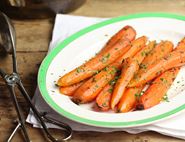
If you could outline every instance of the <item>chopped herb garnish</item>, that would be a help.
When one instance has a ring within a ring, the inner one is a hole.
[[[114,74],[118,71],[115,69],[114,69],[110,71],[110,74]]]
[[[78,68],[76,69],[77,73],[83,72],[82,71],[82,69]]]
[[[180,81],[177,81],[177,83],[180,83]]]
[[[140,66],[141,69],[146,69],[148,67],[146,65],[141,63]]]
[[[108,53],[108,54],[102,57],[102,59],[100,59],[101,62],[106,63],[109,57],[110,57],[110,53]]]
[[[138,60],[135,60],[138,65],[139,67],[140,65],[140,64]]]
[[[107,103],[105,101],[102,105],[103,107],[107,107]]]
[[[142,96],[141,93],[136,93],[135,95],[136,99],[138,99]]]
[[[109,91],[107,92],[112,93],[113,92],[113,88],[111,88],[107,90]]]
[[[109,81],[109,85],[112,85],[113,87],[114,83],[115,85],[120,76],[116,76],[113,80]]]
[[[116,80],[118,80],[120,76],[116,76],[115,79]]]
[[[141,91],[141,95],[143,95],[145,92],[146,91]]]
[[[101,71],[95,70],[95,72],[94,70],[95,74],[97,74]]]
[[[95,87],[98,88],[99,87],[96,83]]]
[[[104,57],[109,58],[110,57],[110,53],[109,53]]]
[[[160,78],[160,79],[163,83],[167,83],[167,80],[163,78]]]
[[[163,79],[165,78],[160,78],[161,81],[165,80]]]
[[[141,55],[144,56],[147,54],[143,51],[142,53],[141,51]]]
[[[118,48],[115,48],[115,50],[118,50]]]
[[[138,93],[134,94],[136,98],[137,99],[138,99],[143,95],[145,91],[141,91],[141,93]]]
[[[104,71],[108,71],[108,67],[106,67],[105,66]]]
[[[116,82],[116,80],[112,80],[108,83],[113,86]]]
[[[162,99],[164,101],[169,102],[169,98],[168,98],[167,94],[165,94]]]
[[[97,81],[94,76],[92,79],[92,82],[96,82]]]

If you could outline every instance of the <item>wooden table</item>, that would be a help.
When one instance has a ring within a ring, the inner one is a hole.
[[[48,46],[51,39],[54,20],[48,19],[44,20],[14,21],[17,34],[17,44],[18,68],[26,88],[31,96],[33,96],[36,87],[37,81],[37,72],[40,64],[47,52]],[[69,14],[74,15],[94,16],[99,17],[110,17],[123,15],[140,12],[169,12],[181,14],[185,14],[185,1],[181,0],[143,0],[88,0],[83,6]],[[183,140],[177,139],[159,134],[154,132],[147,132],[135,135],[129,134],[125,132],[103,133],[81,132],[74,132],[73,138],[69,141],[74,142],[93,142],[91,141],[100,142],[113,141],[136,142],[183,142]],[[16,119],[16,113],[7,90],[2,80],[0,80],[0,141],[5,141],[12,131],[15,126],[14,120]],[[33,142],[44,142],[44,140],[39,129],[34,129],[28,126],[31,138]],[[0,58],[0,65],[8,71],[10,71],[10,57],[5,58]],[[18,95],[19,101],[24,111],[26,116],[29,110],[28,106],[24,101],[22,97]],[[21,142],[22,138],[20,134],[17,134],[13,141],[17,142]]]

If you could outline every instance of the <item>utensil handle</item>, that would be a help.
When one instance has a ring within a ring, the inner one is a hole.
[[[25,121],[21,112],[20,107],[19,105],[15,94],[14,85],[9,85],[8,83],[8,89],[12,98],[14,104],[16,109],[19,120],[19,121],[21,125],[20,127],[23,128],[20,130],[22,130],[25,141],[26,142],[30,142],[30,141],[25,125]]]
[[[18,83],[17,81],[17,84],[19,88],[20,92],[21,92],[25,99],[29,104],[32,110],[36,116],[36,117],[39,121],[41,125],[43,128],[44,132],[49,139],[53,142],[58,142],[58,140],[53,137],[49,132],[46,125],[45,124],[44,119],[40,114],[34,105],[32,104],[31,99],[24,87],[20,79]]]
[[[15,128],[12,133],[9,137],[7,141],[7,142],[11,142],[12,139],[17,131],[21,126],[21,125],[20,121],[17,126]]]

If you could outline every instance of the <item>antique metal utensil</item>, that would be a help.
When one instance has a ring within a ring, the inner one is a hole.
[[[15,87],[19,87],[18,88],[21,94],[25,99],[30,107],[36,118],[42,127],[42,129],[45,135],[49,140],[53,142],[57,142],[64,141],[68,139],[72,136],[72,129],[66,124],[47,117],[46,118],[47,112],[44,112],[40,113],[31,102],[31,99],[25,89],[22,83],[19,75],[17,70],[16,53],[15,47],[16,43],[15,31],[13,25],[9,19],[4,13],[0,12],[0,48],[3,48],[8,54],[12,55],[13,66],[13,70],[11,74],[6,74],[0,67],[0,75],[4,80],[7,86],[14,104],[18,117],[18,124],[11,135],[7,141],[10,142],[17,131],[19,129],[21,129],[25,140],[26,142],[30,142],[30,139],[26,129],[25,122],[25,120],[21,111],[15,92]],[[47,128],[46,123],[50,123],[55,125],[59,127],[63,130],[65,131],[65,137],[60,139],[58,139],[54,137],[54,133]]]

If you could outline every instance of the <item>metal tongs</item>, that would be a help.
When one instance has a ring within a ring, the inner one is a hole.
[[[25,124],[25,120],[22,113],[17,99],[15,93],[15,87],[19,87],[18,88],[21,94],[25,99],[29,105],[38,121],[42,127],[44,129],[42,129],[45,135],[48,139],[49,140],[53,142],[58,142],[68,140],[72,135],[72,129],[66,124],[55,120],[48,117],[46,117],[46,113],[40,113],[32,103],[31,100],[22,83],[19,75],[17,69],[16,55],[15,46],[16,42],[15,34],[15,30],[13,25],[9,19],[4,13],[0,12],[0,49],[6,50],[5,51],[5,52],[12,55],[13,67],[13,73],[9,74],[6,74],[1,68],[0,71],[0,75],[4,80],[5,81],[10,93],[12,99],[16,109],[18,117],[18,124],[6,142],[10,142],[15,134],[19,128],[21,129],[25,140],[25,142],[30,142],[30,139],[27,132]],[[47,127],[45,123],[51,123],[61,128],[65,131],[65,137],[60,140],[54,137]]]

